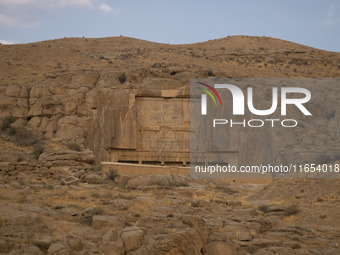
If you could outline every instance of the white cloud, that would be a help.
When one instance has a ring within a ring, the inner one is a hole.
[[[62,6],[63,5],[72,5],[87,6],[91,6],[94,1],[92,0],[48,0],[48,1],[53,3],[57,6],[58,5]],[[43,1],[45,2],[47,0]]]
[[[120,13],[120,9],[114,9],[110,6],[106,4],[103,4],[101,5],[97,8],[100,8],[98,9],[107,13],[111,13],[118,14]]]
[[[327,16],[325,20],[324,21],[325,24],[329,26],[334,26],[332,25],[340,24],[339,11],[339,10],[338,6],[334,3],[330,5],[329,6]]]
[[[29,27],[33,27],[38,25],[38,23],[32,22],[28,22],[18,19],[1,14],[0,15],[0,24],[8,26],[18,26]]]
[[[13,41],[3,40],[0,39],[0,44],[14,44],[17,43]]]
[[[31,0],[0,0],[0,4],[6,5],[25,4],[33,1]]]
[[[28,5],[42,7],[54,7],[70,5],[87,6],[91,6],[92,4],[95,0],[0,0],[0,5],[13,6],[24,5]]]
[[[44,8],[51,8],[67,6],[72,6],[91,7],[94,9],[98,8],[98,9],[107,13],[110,13],[119,14],[121,10],[117,8],[112,8],[110,5],[106,4],[100,4],[99,6],[99,0],[0,0],[0,6],[3,5],[3,6],[12,7],[14,8],[20,6],[39,8],[39,9]]]
[[[82,8],[86,8],[89,10],[100,10],[107,13],[119,14],[121,10],[112,7],[106,4],[100,4],[101,0],[0,0],[0,11],[2,8],[2,11],[6,10],[6,15],[0,13],[0,25],[9,26],[34,27],[40,24],[33,22],[29,22],[23,19],[23,17],[29,18],[33,20],[36,18],[29,14],[32,13],[31,10],[36,10],[60,8],[65,8],[75,6]]]

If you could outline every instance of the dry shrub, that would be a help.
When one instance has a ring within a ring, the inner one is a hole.
[[[8,117],[4,117],[2,120],[1,129],[1,131],[4,131],[11,127],[12,126],[10,125],[16,121],[16,118],[12,116],[6,116]]]
[[[123,74],[119,76],[118,79],[119,80],[121,84],[125,83],[125,82],[127,78],[125,74]]]
[[[114,181],[119,175],[117,171],[115,169],[111,168],[105,173],[105,180],[110,180]]]
[[[35,144],[33,148],[33,151],[34,157],[37,161],[38,160],[40,156],[44,151],[44,147],[39,143],[37,144]]]
[[[287,207],[285,211],[285,216],[289,216],[297,214],[300,210],[298,209],[297,205],[293,205],[288,207]]]
[[[39,139],[37,135],[30,130],[25,129],[27,128],[20,127],[18,128],[14,128],[13,131],[13,135],[15,135],[16,139],[16,144],[20,146],[29,146],[33,145],[38,142]]]
[[[80,144],[79,144],[75,142],[69,142],[71,143],[67,143],[66,145],[70,150],[77,151],[79,152],[83,150]]]

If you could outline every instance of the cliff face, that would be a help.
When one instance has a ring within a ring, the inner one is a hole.
[[[222,78],[233,77],[340,77],[340,53],[328,52],[272,38],[235,36],[191,45],[173,45],[159,44],[125,37],[96,39],[64,39],[21,45],[0,45],[0,117],[13,116],[17,118],[15,125],[24,126],[39,133],[47,140],[60,143],[75,142],[81,144],[93,151],[97,160],[140,161],[161,162],[165,154],[169,161],[186,163],[188,159],[188,147],[185,133],[189,128],[189,118],[186,113],[189,79],[213,76]],[[171,117],[180,114],[183,122],[179,123],[172,118],[165,120],[166,128],[156,121],[157,117],[152,118],[152,112],[159,112],[161,116],[169,112]],[[181,146],[177,148],[160,144],[168,139],[182,141]],[[327,108],[331,117],[338,120],[340,114]],[[168,100],[172,98],[183,98],[181,103]],[[175,130],[181,129],[182,133],[170,133]],[[145,109],[147,104],[151,108],[145,111],[137,109]],[[150,98],[159,99],[149,104]],[[170,108],[163,102],[169,102]]]

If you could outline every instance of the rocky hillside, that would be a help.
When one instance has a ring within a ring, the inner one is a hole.
[[[307,193],[312,190],[294,182],[285,186],[300,196],[270,196],[276,185],[269,186],[266,191],[255,194],[262,186],[247,184],[227,184],[220,181],[194,180],[184,176],[168,176],[156,175],[147,177],[143,176],[121,175],[109,181],[93,181],[79,185],[63,186],[56,184],[34,184],[28,179],[21,179],[17,182],[0,184],[0,218],[0,254],[69,255],[75,254],[160,255],[207,255],[294,254],[298,255],[327,254],[339,254],[339,184],[333,181],[312,183],[313,187],[317,185],[325,190],[329,184],[334,188],[328,195],[310,198]]]
[[[19,45],[0,45],[0,118],[11,116],[16,118],[15,126],[24,127],[35,132],[43,139],[57,143],[64,144],[71,142],[84,146],[94,152],[97,161],[110,159],[109,150],[111,137],[105,128],[109,128],[114,124],[106,114],[106,109],[110,108],[113,102],[128,107],[129,103],[124,101],[132,91],[151,90],[157,88],[176,89],[189,84],[190,78],[214,76],[223,78],[228,77],[340,77],[340,53],[328,52],[281,40],[264,37],[235,36],[196,44],[180,45],[159,44],[126,37],[104,38],[100,39],[70,38]],[[11,139],[3,134],[5,140]]]
[[[113,142],[111,138],[127,136],[117,125],[128,127],[127,117],[130,107],[129,95],[141,93],[157,94],[156,89],[177,90],[180,95],[193,77],[340,77],[340,53],[328,52],[272,38],[236,36],[190,45],[174,45],[160,44],[124,37],[95,39],[71,38],[20,45],[0,45],[0,254],[117,254],[121,255],[184,254],[226,255],[231,254],[339,254],[340,233],[339,228],[339,180],[278,180],[267,186],[232,183],[227,184],[219,180],[195,180],[185,176],[169,176],[161,175],[147,176],[119,175],[112,170],[103,175],[102,166],[95,164],[104,159],[109,160]],[[329,112],[328,137],[339,137],[336,127],[340,116],[328,103],[327,107],[317,109],[320,115],[325,115],[324,108]],[[120,108],[121,115],[115,113],[117,104]],[[305,141],[297,141],[304,146]]]

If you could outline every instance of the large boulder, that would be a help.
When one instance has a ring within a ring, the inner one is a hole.
[[[104,180],[102,176],[97,174],[88,174],[87,176],[86,174],[85,181],[86,182],[90,184],[103,184]]]
[[[43,251],[47,251],[52,244],[53,243],[57,242],[56,241],[53,237],[49,236],[41,236],[39,237],[33,241],[33,244],[38,247]]]
[[[134,189],[147,186],[148,184],[149,186],[149,178],[145,176],[139,176],[137,177],[132,179],[127,182],[126,188],[130,189]]]
[[[141,246],[144,238],[144,232],[137,227],[129,227],[124,229],[122,234],[121,237],[122,241],[123,241],[126,252],[132,251],[135,250]]]

